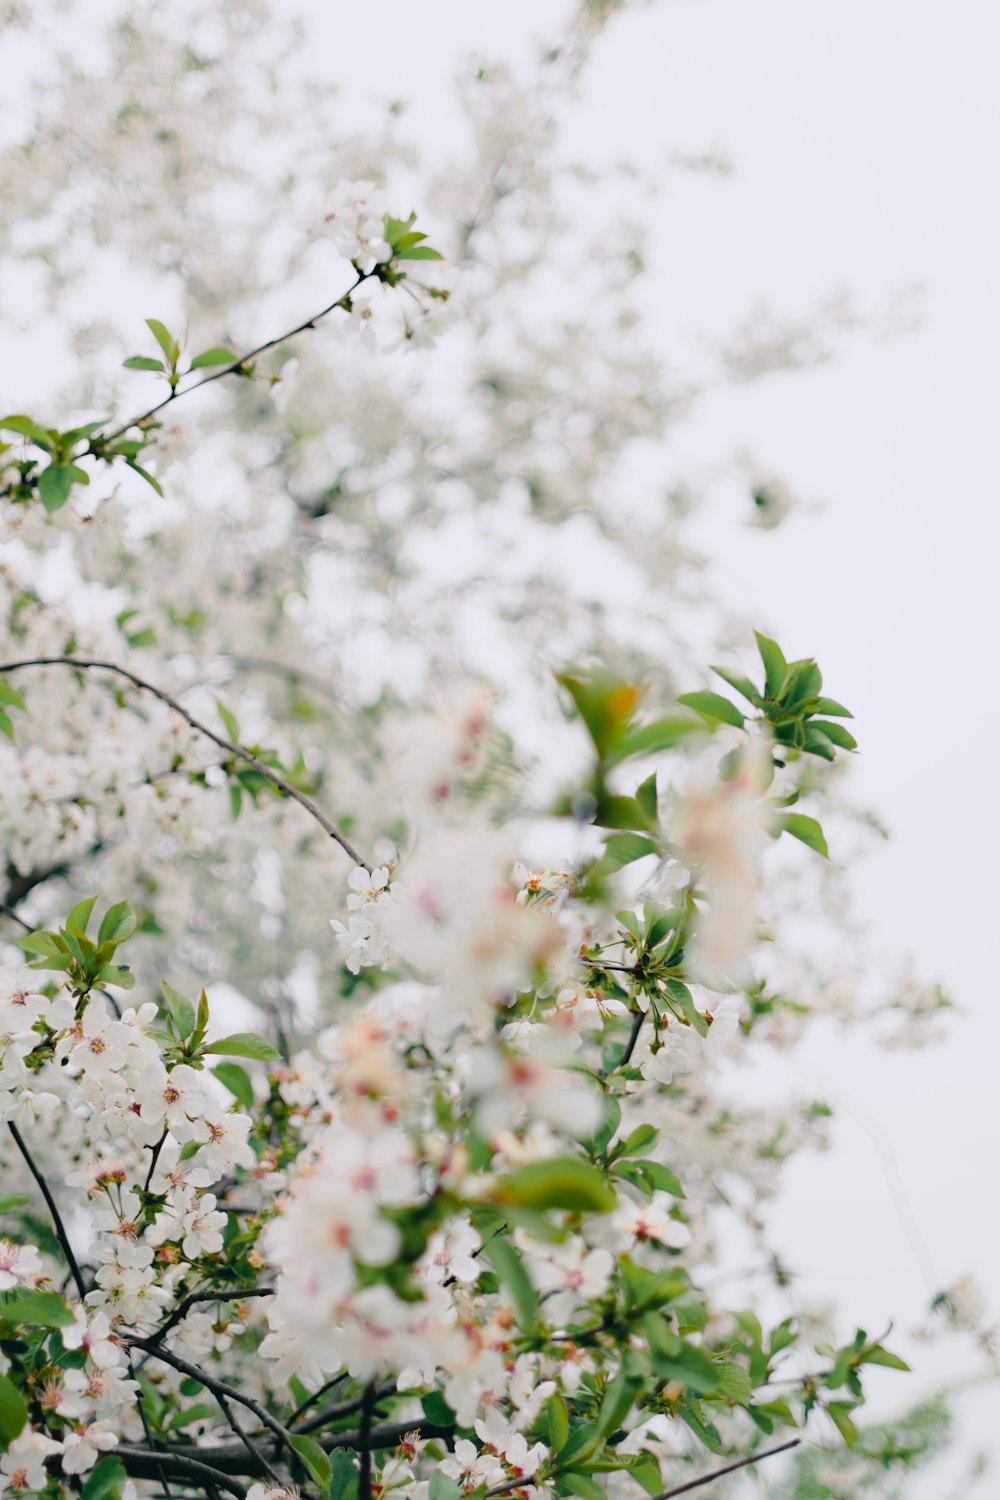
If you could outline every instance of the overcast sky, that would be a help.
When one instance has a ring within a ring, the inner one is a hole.
[[[930,1289],[973,1270],[1000,1311],[998,1172],[1000,1023],[995,985],[1000,801],[995,765],[1000,728],[997,687],[997,350],[1000,345],[1000,217],[997,210],[1000,11],[972,0],[942,6],[903,0],[663,0],[619,19],[599,47],[572,130],[577,152],[653,167],[672,152],[722,148],[736,169],[728,179],[678,177],[655,204],[660,274],[647,311],[666,358],[725,332],[761,298],[793,317],[844,288],[873,326],[844,338],[838,359],[806,375],[781,376],[709,400],[675,445],[677,472],[709,473],[743,447],[787,478],[809,505],[774,534],[749,530],[733,497],[721,492],[701,531],[737,609],[777,634],[793,654],[817,654],[833,690],[855,709],[862,749],[853,787],[892,827],[893,841],[856,874],[856,890],[879,943],[943,982],[966,1011],[947,1046],[921,1054],[885,1054],[859,1038],[816,1037],[785,1080],[830,1096],[840,1114],[835,1154],[795,1164],[780,1213],[780,1237],[811,1288],[876,1329],[889,1311],[903,1331],[924,1318]],[[369,15],[313,0],[302,7],[329,46],[367,58],[359,93],[409,98],[413,129],[442,142],[452,123],[446,83],[456,57],[475,48],[517,57],[565,8],[548,0],[494,7],[435,0]],[[975,1367],[970,1350],[909,1345],[922,1390]],[[961,1402],[965,1453],[992,1440],[996,1387]],[[950,1486],[939,1476],[913,1481],[906,1500],[941,1499]],[[878,1391],[883,1411],[907,1397],[889,1376]],[[892,339],[885,328],[916,311],[920,326]]]

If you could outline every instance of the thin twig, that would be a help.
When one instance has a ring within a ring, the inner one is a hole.
[[[253,348],[229,364],[213,371],[193,384],[180,389],[173,388],[167,396],[143,413],[133,418],[108,434],[96,433],[93,440],[105,446],[118,440],[134,427],[143,428],[161,411],[179,399],[220,379],[245,372],[244,367],[252,360],[303,332],[315,328],[316,324],[336,309],[342,306],[360,284],[376,272],[359,272],[353,284],[336,300],[292,329]]]
[[[712,1472],[662,1492],[652,1500],[672,1500],[672,1498],[709,1484],[726,1475],[757,1463],[764,1459],[792,1449],[800,1445],[801,1439],[793,1439],[774,1447],[748,1456],[717,1469]]]
[[[145,1394],[140,1384],[136,1380],[136,1373],[130,1351],[126,1351],[126,1357],[130,1377],[138,1386],[136,1404],[147,1445],[152,1449],[156,1448],[157,1444],[150,1429],[145,1409]],[[172,1495],[164,1466],[160,1464],[159,1477],[167,1500],[172,1500]]]
[[[285,1427],[257,1401],[214,1377],[200,1367],[191,1363],[161,1346],[153,1339],[130,1338],[130,1344],[143,1349],[156,1359],[171,1366],[180,1372],[202,1383],[214,1395],[227,1397],[250,1410],[264,1426],[268,1427],[277,1437],[281,1443],[290,1447],[290,1435]]]
[[[356,1396],[326,1406],[309,1419],[300,1423],[296,1430],[300,1432],[307,1433],[349,1415],[362,1408],[369,1399],[370,1391],[373,1412],[379,1402],[396,1390],[396,1382],[390,1381],[378,1388],[368,1387]]]
[[[237,1436],[250,1455],[262,1468],[266,1474],[277,1486],[282,1487],[282,1481],[264,1453],[246,1432],[237,1420],[225,1396],[216,1390],[214,1397],[231,1429]]]
[[[262,776],[284,794],[299,803],[358,866],[370,871],[371,867],[347,839],[326,816],[314,801],[244,747],[217,733],[191,715],[174,697],[127,669],[111,662],[66,656],[32,658],[10,663],[0,663],[0,673],[5,674],[34,666],[64,666],[83,671],[94,670],[110,672],[128,681],[142,691],[149,693],[177,713],[191,728],[223,749],[250,765]]]
[[[208,1291],[191,1293],[183,1299],[164,1322],[150,1337],[150,1342],[157,1342],[183,1319],[192,1306],[198,1303],[216,1301],[221,1302],[241,1300],[274,1295],[274,1288],[266,1287]]]
[[[86,1295],[86,1287],[56,1204],[45,1180],[34,1161],[28,1148],[17,1126],[12,1120],[8,1120],[8,1127],[28,1168],[39,1187],[45,1200],[52,1218],[55,1232],[67,1261],[80,1298],[84,1299]]]

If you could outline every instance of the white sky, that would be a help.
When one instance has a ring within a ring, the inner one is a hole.
[[[810,0],[662,0],[617,20],[597,50],[570,139],[577,154],[656,167],[671,152],[723,147],[737,169],[730,179],[673,177],[659,201],[636,203],[636,217],[656,216],[659,274],[646,313],[667,362],[727,333],[763,295],[777,312],[797,315],[841,287],[874,312],[914,283],[924,286],[920,329],[895,341],[854,333],[835,362],[805,375],[781,376],[708,399],[667,456],[677,472],[710,472],[745,447],[822,507],[803,511],[776,533],[753,532],[723,495],[700,533],[737,610],[778,636],[791,655],[816,654],[832,691],[855,709],[863,753],[855,763],[854,790],[892,826],[894,841],[857,873],[856,888],[880,944],[942,980],[967,1012],[947,1046],[921,1055],[878,1053],[860,1038],[817,1038],[780,1080],[826,1095],[843,1110],[833,1155],[796,1164],[779,1215],[780,1239],[807,1282],[877,1332],[890,1315],[905,1330],[923,1317],[930,1288],[973,1270],[1000,1312],[997,1175],[1000,1028],[993,970],[997,921],[993,847],[1000,833],[1000,790],[993,763],[1000,736],[1000,698],[994,686],[997,552],[996,352],[1000,345],[1000,226],[995,185],[1000,124],[1000,10],[979,0]],[[457,58],[472,50],[518,58],[566,12],[562,0],[511,0],[503,7],[450,0],[362,7],[337,0],[293,0],[328,52],[330,79],[372,104],[397,95],[411,100],[410,126],[431,149],[448,141],[456,121],[449,85]],[[974,1366],[971,1354],[912,1345],[917,1381],[887,1375],[875,1388],[884,1410]],[[996,1390],[962,1403],[968,1445],[991,1439]],[[916,1222],[932,1270],[922,1270],[889,1185],[887,1160]],[[942,1500],[948,1485],[915,1480],[906,1500]]]
[[[676,179],[658,203],[636,205],[657,219],[661,274],[647,310],[667,359],[731,328],[761,296],[793,317],[841,287],[873,314],[914,284],[924,287],[918,331],[894,340],[851,334],[834,364],[713,397],[677,440],[676,470],[710,471],[744,446],[820,506],[767,535],[742,526],[737,509],[719,502],[701,537],[724,578],[731,604],[779,637],[792,655],[816,654],[832,691],[855,709],[861,746],[853,787],[891,826],[894,841],[857,873],[856,890],[881,948],[910,955],[967,1009],[949,1044],[921,1054],[880,1053],[860,1038],[817,1037],[781,1080],[827,1095],[841,1111],[834,1154],[795,1165],[779,1215],[780,1239],[813,1290],[876,1330],[892,1315],[901,1331],[923,1319],[930,1290],[973,1270],[1000,1313],[1000,1209],[997,1198],[999,1024],[994,974],[997,920],[993,849],[1000,833],[1000,791],[993,767],[1000,736],[1000,696],[994,686],[998,549],[996,431],[1000,226],[995,186],[1000,135],[1000,10],[973,0],[935,6],[924,0],[664,0],[617,20],[598,49],[572,133],[578,154],[655,166],[670,152],[722,146],[737,168],[731,179]],[[344,57],[364,57],[359,97],[408,97],[411,125],[433,143],[452,125],[447,81],[456,57],[472,49],[518,56],[565,11],[550,0],[490,7],[437,0],[370,13],[303,0],[312,25]],[[875,1388],[882,1411],[975,1368],[968,1349],[906,1344],[917,1379],[887,1376]],[[996,1443],[996,1387],[962,1399],[963,1452]],[[906,1500],[940,1500],[951,1485],[939,1475],[913,1480]]]

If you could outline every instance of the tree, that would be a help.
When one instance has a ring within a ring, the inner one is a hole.
[[[15,1489],[121,1494],[127,1481],[207,1495],[300,1487],[310,1496],[674,1492],[706,1448],[725,1472],[786,1448],[811,1415],[851,1444],[865,1366],[904,1367],[878,1334],[831,1343],[759,1299],[721,1303],[705,1289],[726,1214],[767,1264],[766,1202],[783,1159],[823,1134],[823,1106],[751,1112],[726,1098],[724,1067],[748,1045],[784,1044],[813,1012],[821,944],[798,936],[781,881],[817,909],[827,840],[817,816],[854,741],[813,660],[790,660],[762,633],[752,676],[722,664],[706,686],[697,637],[722,627],[684,544],[682,505],[631,498],[627,464],[637,445],[659,439],[692,393],[667,382],[639,339],[632,307],[643,265],[636,231],[588,233],[586,212],[569,203],[553,124],[613,6],[585,6],[529,82],[477,67],[465,81],[475,160],[415,179],[394,114],[380,136],[350,134],[259,14],[223,4],[165,20],[150,6],[113,30],[107,60],[87,73],[68,67],[29,137],[4,155],[9,260],[43,270],[46,314],[73,335],[80,367],[67,387],[8,412],[0,456],[7,647],[0,662],[8,924],[24,956],[3,991],[4,1239],[0,1245],[0,1468]],[[158,308],[141,351],[106,323],[79,324],[82,268],[115,226],[115,251],[157,271]],[[290,77],[311,108],[285,108]]]

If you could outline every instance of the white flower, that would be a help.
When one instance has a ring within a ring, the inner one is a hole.
[[[122,1356],[118,1341],[111,1337],[110,1323],[104,1312],[98,1311],[88,1320],[86,1310],[78,1306],[74,1311],[74,1324],[59,1331],[64,1346],[68,1349],[82,1348],[96,1367],[108,1369],[118,1364]]]
[[[323,221],[329,236],[338,252],[365,270],[371,270],[376,263],[390,260],[391,248],[384,236],[384,217],[387,210],[384,193],[372,181],[342,181],[331,195]]]
[[[95,1422],[86,1427],[78,1428],[65,1434],[61,1462],[63,1471],[68,1474],[80,1474],[90,1470],[102,1454],[117,1446],[119,1439],[116,1433],[103,1423]]]
[[[3,1487],[21,1491],[42,1491],[47,1483],[45,1459],[61,1451],[62,1444],[46,1434],[29,1426],[24,1428],[10,1443],[7,1450],[0,1458],[0,1477],[4,1482]]]
[[[629,1201],[623,1201],[613,1215],[612,1224],[614,1229],[639,1241],[654,1240],[667,1247],[679,1249],[687,1245],[690,1239],[690,1232],[686,1226],[671,1216],[669,1206],[672,1201],[666,1193],[656,1192],[648,1203],[637,1205]]]
[[[41,1275],[42,1269],[38,1248],[32,1245],[24,1246],[17,1245],[4,1238],[0,1238],[0,1291],[11,1290],[19,1281],[28,1281],[32,1278]]]
[[[197,1202],[194,1208],[184,1215],[182,1225],[183,1238],[182,1245],[184,1254],[191,1260],[203,1254],[215,1254],[223,1249],[224,1242],[222,1233],[227,1221],[226,1214],[216,1211],[216,1196],[206,1192]]]

